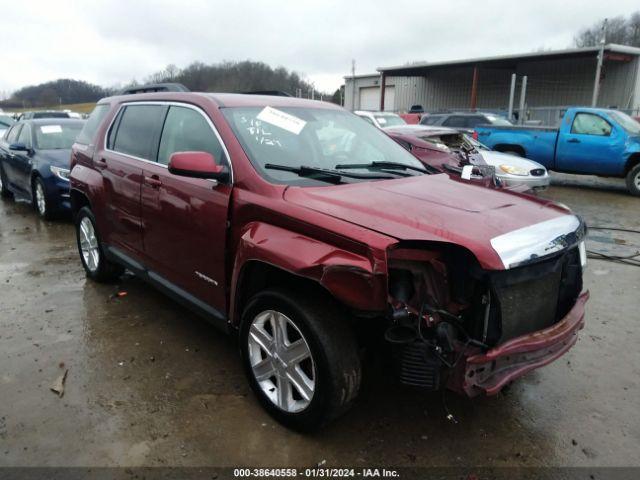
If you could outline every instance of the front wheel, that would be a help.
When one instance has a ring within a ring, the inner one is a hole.
[[[626,180],[627,187],[630,193],[635,196],[640,196],[640,163],[639,163],[629,171],[627,175]]]
[[[8,183],[6,179],[2,165],[0,165],[0,195],[4,198],[10,198],[12,195],[11,191],[8,188]]]
[[[361,368],[355,336],[347,324],[346,315],[328,299],[314,292],[306,294],[283,289],[269,289],[254,296],[244,310],[240,332],[240,347],[244,368],[252,388],[262,405],[277,421],[294,430],[305,431],[316,430],[347,410],[357,395],[360,386]]]
[[[78,213],[76,217],[76,233],[78,249],[80,254],[81,261],[87,276],[99,282],[108,282],[116,279],[125,271],[122,266],[112,263],[105,257],[98,233],[96,227],[96,222],[91,210],[87,207],[83,207]]]
[[[46,220],[51,220],[53,217],[53,213],[51,209],[51,203],[49,199],[46,194],[46,189],[43,180],[38,177],[33,181],[33,190],[32,195],[34,208],[40,217]]]

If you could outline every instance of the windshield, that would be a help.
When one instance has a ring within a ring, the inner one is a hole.
[[[83,126],[82,122],[77,123],[51,124],[42,125],[44,124],[34,125],[35,131],[35,148],[43,150],[58,149],[70,149]]]
[[[302,178],[293,171],[275,170],[264,166],[275,164],[292,168],[307,167],[337,170],[337,166],[351,164],[348,173],[372,173],[368,168],[353,168],[353,164],[369,164],[373,162],[394,162],[420,169],[425,168],[417,159],[380,130],[350,113],[341,110],[295,107],[277,109],[269,107],[223,108],[223,113],[257,171],[270,182],[297,185],[327,185],[314,178]],[[346,182],[371,181],[365,178],[345,178]],[[401,171],[405,175],[419,175],[416,170]]]
[[[381,127],[388,127],[393,126],[404,125],[407,123],[400,116],[392,115],[374,115],[374,117]]]
[[[501,126],[509,126],[513,125],[510,121],[505,118],[493,115],[486,115],[486,118],[489,120],[492,125]]]
[[[638,122],[628,115],[622,112],[615,111],[609,113],[612,118],[627,132],[632,135],[640,135],[640,123]]]

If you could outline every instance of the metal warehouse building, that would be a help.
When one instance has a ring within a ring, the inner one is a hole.
[[[425,111],[478,109],[507,112],[512,80],[512,74],[516,74],[515,103],[518,104],[523,77],[527,77],[525,93],[525,118],[542,120],[551,123],[557,121],[563,107],[574,105],[591,105],[594,90],[600,46],[583,48],[442,62],[414,64],[380,68],[376,74],[345,77],[345,107],[354,110],[380,110],[406,112],[413,105],[421,105]],[[640,48],[609,44],[602,48],[603,53],[597,106],[618,108],[637,115],[640,108]]]

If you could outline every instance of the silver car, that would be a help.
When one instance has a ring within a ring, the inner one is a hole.
[[[391,128],[385,130],[403,135],[412,136],[431,143],[444,150],[455,152],[464,151],[469,153],[471,164],[475,163],[474,158],[480,164],[486,164],[494,167],[498,179],[506,186],[522,185],[531,190],[544,190],[550,185],[550,177],[547,170],[543,165],[528,159],[514,155],[491,150],[467,134],[451,128],[419,125],[405,125]]]

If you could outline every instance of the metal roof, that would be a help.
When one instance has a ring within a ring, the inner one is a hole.
[[[504,55],[438,62],[425,62],[396,66],[378,68],[377,72],[389,72],[408,71],[440,67],[461,66],[472,64],[493,63],[497,64],[530,60],[540,60],[558,58],[579,57],[590,56],[598,53],[600,46],[548,51],[542,51],[513,55]],[[640,56],[640,48],[615,44],[607,44],[604,48],[605,52],[617,53],[631,55]]]

